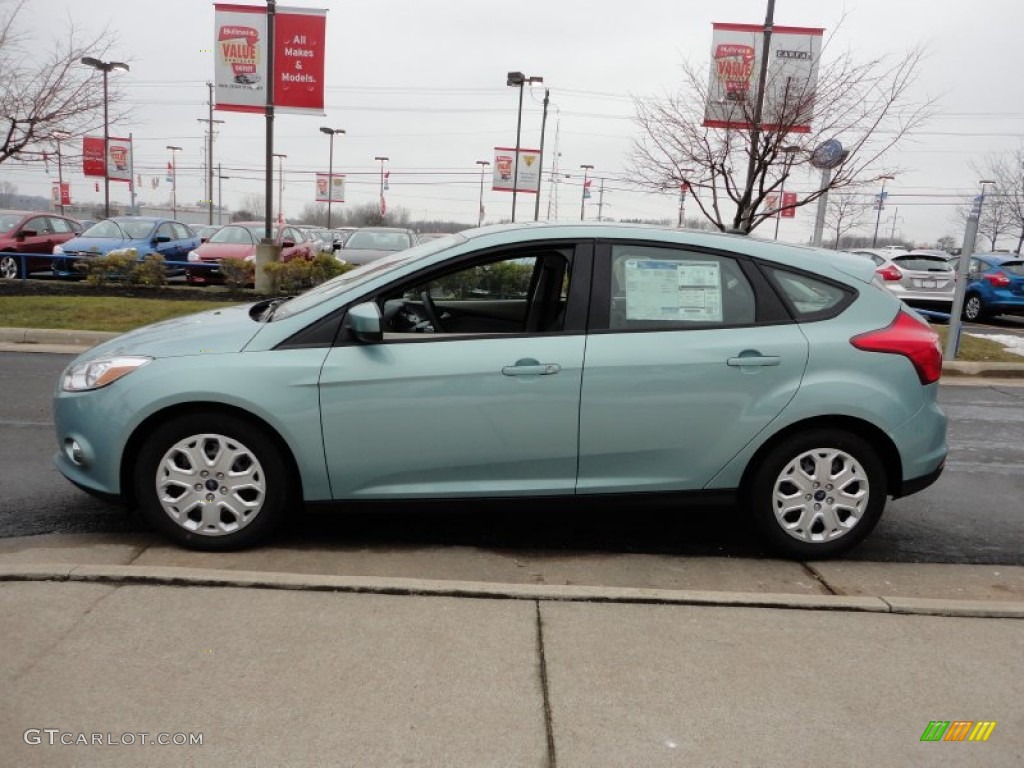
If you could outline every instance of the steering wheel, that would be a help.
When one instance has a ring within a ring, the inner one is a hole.
[[[440,316],[429,291],[425,290],[421,292],[420,297],[425,311],[434,329],[434,333],[443,333],[447,332],[440,320]]]

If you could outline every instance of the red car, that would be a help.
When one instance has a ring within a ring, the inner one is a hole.
[[[82,230],[81,225],[73,219],[50,213],[34,211],[0,210],[0,278],[13,279],[22,275],[23,261],[26,273],[51,269],[53,259],[52,254],[54,247],[76,237]],[[34,255],[21,257],[14,253]]]
[[[235,222],[220,228],[205,242],[189,253],[187,258],[189,262],[212,265],[185,269],[188,284],[203,285],[223,281],[216,264],[225,259],[241,259],[252,262],[255,258],[256,247],[264,235],[266,225],[262,222]],[[315,255],[314,242],[301,230],[293,225],[278,226],[275,243],[281,247],[281,261],[289,261],[296,258],[311,260]]]

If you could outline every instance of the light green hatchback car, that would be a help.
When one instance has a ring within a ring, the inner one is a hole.
[[[90,350],[68,365],[54,394],[58,468],[71,482],[90,492],[132,503],[163,535],[189,548],[220,550],[252,546],[313,502],[528,497],[591,497],[658,493],[676,505],[718,497],[742,505],[778,553],[797,558],[823,558],[847,551],[872,531],[888,498],[923,490],[941,474],[946,456],[946,419],[936,402],[942,355],[932,329],[876,282],[874,264],[863,258],[737,236],[609,224],[490,226],[442,238],[375,261],[296,297],[212,311],[137,329]]]

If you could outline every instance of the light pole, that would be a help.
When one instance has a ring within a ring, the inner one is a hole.
[[[686,180],[685,174],[694,172],[693,168],[684,168],[679,169],[680,177],[680,187],[679,208],[677,228],[684,228],[685,220],[685,197],[690,188],[690,184]]]
[[[775,219],[775,230],[773,239],[777,241],[781,216],[785,198],[785,181],[787,177],[792,163],[792,159],[795,154],[801,150],[796,146],[788,146],[780,149],[786,156],[782,181],[780,185],[779,198]]]
[[[383,225],[386,212],[386,206],[384,196],[384,163],[389,161],[389,157],[385,156],[375,156],[374,160],[380,162],[380,173],[379,196],[379,204],[381,223]]]
[[[171,150],[171,165],[172,187],[172,218],[176,220],[176,153],[182,150],[182,146],[166,145],[166,149]]]
[[[287,158],[287,155],[282,153],[273,153],[273,157],[278,158],[279,166],[279,170],[278,174],[279,178],[278,205],[278,214],[277,218],[279,227],[283,224],[284,220],[283,213],[283,189],[284,185],[283,168],[283,159]]]
[[[102,72],[103,76],[104,154],[103,162],[104,176],[104,217],[108,219],[110,215],[109,194],[109,183],[108,160],[109,156],[108,73],[117,70],[126,72],[130,70],[129,65],[122,62],[105,62],[92,57],[84,57],[79,61],[84,65],[92,67]]]
[[[327,228],[331,229],[331,219],[333,192],[333,148],[334,136],[339,133],[345,136],[346,132],[345,129],[339,129],[327,127],[320,127],[319,131],[330,136],[329,162],[328,185],[328,205]]]
[[[480,178],[479,205],[478,206],[478,227],[482,225],[484,214],[483,200],[484,184],[486,168],[492,164],[488,161],[482,160],[478,160],[474,162],[480,166],[481,173]]]
[[[872,248],[876,247],[881,212],[884,205],[886,193],[885,192],[885,182],[888,180],[894,180],[896,177],[889,175],[885,175],[881,177],[882,185],[877,206],[876,222],[872,242]]]
[[[61,152],[61,141],[71,137],[69,132],[57,130],[52,135],[55,141],[58,167],[58,203],[61,216],[65,211],[63,199],[62,155]]]
[[[513,189],[512,222],[515,223],[518,181],[518,170],[521,141],[521,129],[523,94],[523,84],[543,83],[543,77],[537,76],[525,76],[521,71],[507,72],[507,86],[518,87],[519,92],[515,154],[513,178]]]
[[[580,168],[584,170],[584,176],[581,197],[580,220],[583,221],[585,217],[585,202],[587,195],[588,172],[595,167],[591,164],[581,164]]]
[[[969,263],[974,247],[984,202],[986,185],[994,185],[998,182],[991,180],[982,180],[979,182],[981,189],[980,195],[974,198],[974,203],[969,213],[957,269],[953,305],[951,309],[944,356],[944,360],[954,360],[958,351],[961,326],[961,314],[964,307]]]
[[[230,177],[222,174],[221,171],[221,166],[219,162],[217,167],[218,189],[218,200],[217,204],[218,210],[217,223],[218,225],[222,224],[223,209],[222,186],[222,181],[225,179],[230,179]]]

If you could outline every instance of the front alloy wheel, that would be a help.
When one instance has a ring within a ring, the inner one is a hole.
[[[877,523],[885,503],[886,489],[885,474],[874,448],[854,434],[822,430],[794,437],[780,444],[765,457],[751,485],[750,507],[759,528],[776,550],[787,556],[801,558],[816,558],[833,556],[849,550],[863,539]]]
[[[963,308],[963,318],[969,321],[976,321],[982,318],[984,314],[981,299],[976,295],[971,295],[965,300]]]
[[[179,544],[192,548],[207,550],[226,550],[249,546],[266,537],[280,522],[288,494],[286,470],[279,451],[263,432],[235,417],[222,414],[185,416],[158,428],[143,446],[136,474],[136,491],[142,513],[154,527]]]

